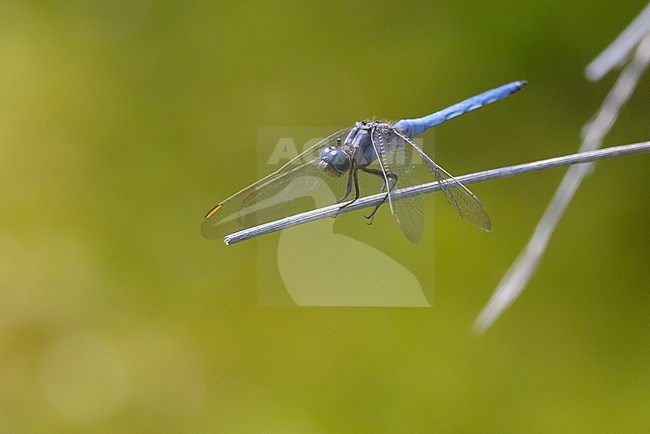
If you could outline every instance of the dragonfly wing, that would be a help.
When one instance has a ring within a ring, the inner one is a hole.
[[[377,157],[377,161],[383,173],[391,212],[395,221],[402,232],[410,241],[417,243],[421,240],[424,228],[424,219],[422,199],[420,195],[394,200],[393,194],[396,189],[412,186],[419,184],[419,178],[413,157],[414,149],[405,143],[403,136],[397,135],[395,129],[383,126],[379,126],[373,129],[371,139]]]
[[[240,230],[313,209],[315,204],[308,195],[320,186],[327,185],[337,194],[345,188],[345,177],[331,179],[318,167],[321,149],[326,146],[336,146],[338,141],[344,139],[350,131],[349,127],[332,135],[315,144],[274,172],[236,193],[216,206],[207,214],[202,226],[202,234],[208,238],[218,238]]]
[[[429,169],[439,184],[444,195],[451,206],[460,217],[480,228],[486,231],[491,231],[492,227],[490,219],[478,198],[466,187],[445,170],[437,164],[409,138],[403,134],[398,130],[394,131],[417,152],[421,155]]]

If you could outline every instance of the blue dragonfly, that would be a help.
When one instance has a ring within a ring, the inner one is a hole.
[[[505,98],[521,89],[527,82],[517,81],[487,91],[422,118],[401,120],[395,123],[371,120],[359,121],[352,126],[337,132],[313,145],[274,172],[243,189],[218,204],[208,212],[202,225],[202,234],[208,238],[218,238],[237,231],[314,209],[314,201],[308,200],[314,189],[326,187],[337,193],[337,203],[343,208],[355,202],[360,196],[359,171],[381,183],[380,192],[385,194],[382,200],[366,218],[371,222],[380,206],[387,201],[394,220],[405,236],[414,243],[419,242],[423,233],[424,219],[421,195],[397,200],[392,197],[396,189],[420,184],[414,162],[416,157],[424,161],[451,206],[460,217],[486,231],[492,230],[491,222],[480,201],[472,192],[436,163],[413,141],[414,137],[428,129],[460,115]]]

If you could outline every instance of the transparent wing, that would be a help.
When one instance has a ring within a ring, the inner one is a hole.
[[[393,192],[398,189],[420,184],[419,178],[413,157],[415,152],[412,147],[407,145],[403,136],[397,134],[395,129],[384,125],[380,125],[373,129],[371,137],[378,163],[384,175],[384,179],[388,195],[388,199],[392,215],[399,228],[410,241],[417,243],[421,240],[424,228],[424,219],[422,199],[421,195],[414,196],[394,201]]]
[[[318,167],[320,152],[323,147],[336,145],[338,140],[344,140],[351,128],[349,128],[333,134],[309,148],[276,171],[238,192],[217,205],[207,214],[202,226],[202,233],[207,238],[218,238],[240,230],[313,209],[315,204],[309,193],[317,187],[325,185],[332,189],[336,198],[345,188],[346,176],[334,179],[327,176]]]
[[[421,149],[409,138],[400,132],[399,129],[393,129],[394,133],[400,137],[422,156],[429,169],[441,187],[442,191],[450,205],[460,217],[480,228],[486,231],[491,231],[492,227],[489,217],[478,198],[466,187],[436,163]]]

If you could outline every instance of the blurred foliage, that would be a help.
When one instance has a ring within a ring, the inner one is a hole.
[[[649,176],[647,155],[600,162],[568,210],[533,281],[516,305],[483,338],[470,335],[472,321],[530,234],[564,171],[554,170],[474,186],[489,211],[496,230],[486,235],[459,220],[448,207],[438,206],[420,245],[409,245],[383,209],[371,228],[355,213],[338,219],[335,227],[392,255],[418,278],[434,308],[260,308],[256,306],[257,268],[276,264],[256,264],[256,241],[230,247],[200,237],[201,216],[216,202],[256,179],[257,128],[345,126],[360,118],[419,116],[513,79],[528,79],[528,88],[510,99],[436,128],[436,159],[456,174],[575,152],[581,127],[597,109],[617,74],[595,84],[584,80],[582,70],[646,4],[642,1],[442,2],[306,3],[115,1],[56,2],[6,0],[0,3],[0,264],[0,432],[547,432],[642,431],[650,425],[650,293]],[[646,76],[604,145],[608,146],[648,140],[650,77]],[[339,257],[323,257],[325,273],[353,263],[362,274],[382,271],[341,251]],[[428,215],[443,198],[426,197]]]

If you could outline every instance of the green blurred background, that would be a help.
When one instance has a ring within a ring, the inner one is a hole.
[[[418,116],[511,80],[528,79],[529,88],[505,101],[436,129],[436,159],[455,175],[569,153],[578,149],[580,128],[597,109],[618,73],[595,84],[585,81],[582,70],[643,8],[645,1],[374,2],[364,5],[347,2],[301,3],[114,1],[4,1],[0,3],[0,316],[0,432],[549,432],[642,431],[650,428],[650,237],[648,156],[602,161],[583,185],[558,228],[538,273],[520,299],[484,337],[471,334],[471,324],[530,234],[565,170],[557,169],[473,186],[489,211],[496,230],[484,234],[459,220],[437,195],[426,198],[429,223],[422,244],[412,245],[400,234],[384,208],[371,229],[357,213],[343,216],[335,227],[385,251],[415,274],[428,295],[436,290],[432,308],[257,308],[256,241],[230,247],[200,237],[201,218],[212,205],[256,178],[257,128],[345,126],[360,118]],[[646,76],[604,144],[608,146],[648,140],[650,77]],[[351,263],[370,273],[373,265],[342,254],[323,259],[323,273]]]

